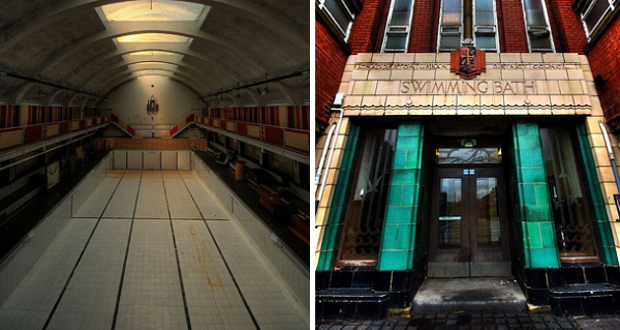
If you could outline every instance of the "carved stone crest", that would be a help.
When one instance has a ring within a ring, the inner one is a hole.
[[[451,72],[454,72],[462,77],[463,79],[468,80],[472,79],[477,75],[483,72],[486,72],[486,65],[485,52],[481,50],[477,50],[475,47],[465,46],[451,52]]]

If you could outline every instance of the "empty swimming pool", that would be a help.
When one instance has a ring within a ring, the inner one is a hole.
[[[50,221],[58,213],[70,214],[62,228],[0,307],[0,329],[308,329],[308,312],[276,273],[225,207],[221,205],[211,189],[192,171],[169,170],[165,171],[115,170],[106,173],[92,189],[88,198],[79,203],[65,203],[67,210],[58,210],[44,221]],[[4,263],[14,263],[20,260],[8,260]]]

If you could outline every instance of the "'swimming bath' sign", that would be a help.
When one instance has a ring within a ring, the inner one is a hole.
[[[511,94],[515,95],[522,94],[536,94],[536,85],[534,81],[525,80],[519,81],[483,80],[477,80],[461,81],[463,80],[451,81],[421,80],[401,81],[400,94],[424,95],[435,94],[448,94],[465,95],[488,94]]]

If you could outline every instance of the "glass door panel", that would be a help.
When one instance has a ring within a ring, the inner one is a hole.
[[[434,182],[434,191],[432,199],[432,217],[429,252],[428,277],[459,277],[468,276],[469,272],[470,245],[467,230],[468,223],[467,186],[467,177],[463,169],[453,168],[437,169],[437,175]]]
[[[462,243],[461,236],[461,226],[463,214],[462,197],[462,180],[453,178],[442,178],[440,181],[439,210],[437,243],[438,249],[449,249],[460,248]]]
[[[486,178],[476,178],[476,202],[477,224],[477,247],[500,247],[500,222],[497,197],[497,178],[490,177]]]

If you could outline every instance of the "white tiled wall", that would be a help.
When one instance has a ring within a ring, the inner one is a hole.
[[[300,304],[307,314],[310,307],[309,269],[285,246],[279,240],[275,234],[231,191],[210,170],[196,155],[192,153],[192,169],[198,177],[218,198],[221,203],[251,239],[253,244],[261,251],[264,258],[282,280],[282,282]]]
[[[190,150],[136,150],[118,149],[114,151],[114,159],[112,161],[115,169],[146,170],[190,170]]]
[[[162,170],[176,170],[178,162],[177,157],[177,151],[161,151],[161,162]]]
[[[161,168],[161,152],[159,151],[143,151],[143,168],[146,170],[160,170]]]
[[[178,169],[181,170],[190,170],[190,153],[192,153],[188,150],[178,151]]]
[[[141,170],[143,167],[142,158],[143,160],[143,152],[141,151],[140,151],[131,150],[127,151],[127,169],[134,170]]]
[[[0,264],[0,304],[1,306],[14,290],[31,268],[69,220],[72,213],[79,209],[90,195],[93,190],[102,182],[107,172],[112,170],[113,160],[112,152],[110,153],[76,187],[47,215],[44,218],[28,235],[19,242],[13,250]]]
[[[126,169],[127,167],[127,150],[114,150],[113,153],[114,153],[113,160],[114,168],[117,169]]]

